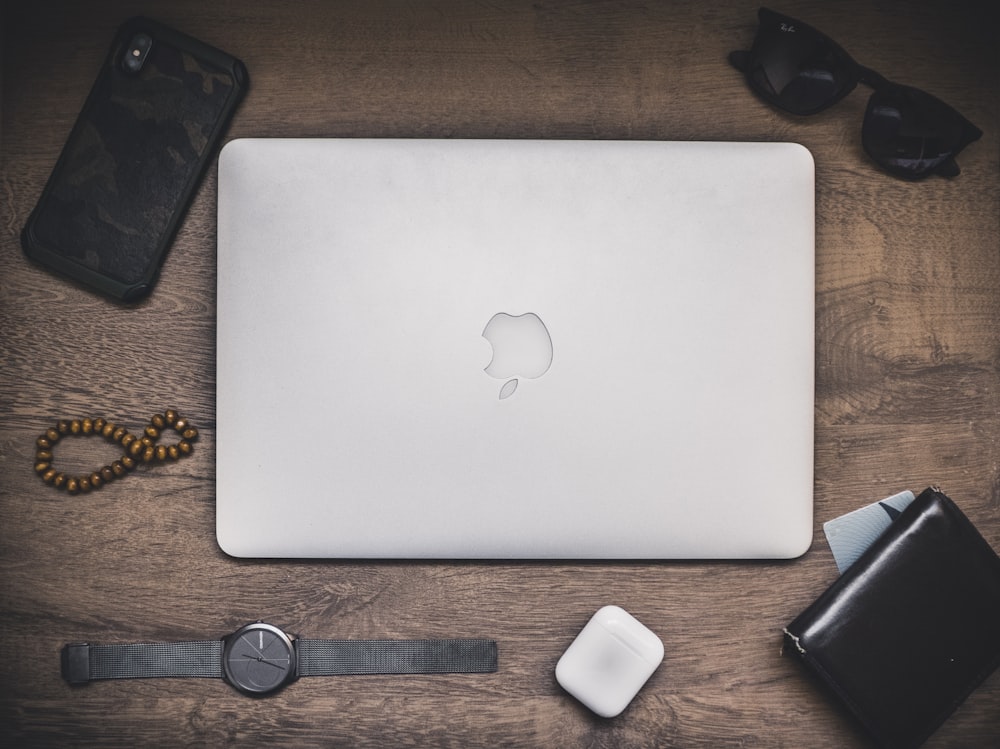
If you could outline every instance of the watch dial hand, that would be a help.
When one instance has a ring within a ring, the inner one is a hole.
[[[246,654],[243,654],[242,657],[249,661],[262,663],[270,665],[284,671],[286,668],[280,665],[274,661],[260,657],[250,655]]]
[[[262,651],[257,648],[247,637],[248,636],[244,635],[240,638],[255,651],[260,658],[264,658],[265,657]]]

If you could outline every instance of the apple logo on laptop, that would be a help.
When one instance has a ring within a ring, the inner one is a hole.
[[[506,399],[515,393],[520,378],[533,379],[539,378],[547,372],[553,360],[553,346],[548,330],[538,315],[531,313],[515,315],[499,312],[490,319],[483,331],[482,335],[490,344],[493,350],[492,360],[484,371],[493,378],[506,380],[500,391],[499,398]]]

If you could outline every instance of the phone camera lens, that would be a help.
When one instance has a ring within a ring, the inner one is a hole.
[[[142,69],[152,47],[152,39],[148,34],[142,33],[137,33],[132,38],[123,55],[122,66],[126,73],[135,74],[139,73]]]

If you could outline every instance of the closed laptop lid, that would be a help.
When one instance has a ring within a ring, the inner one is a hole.
[[[222,549],[234,556],[373,558],[788,558],[804,553],[812,539],[814,328],[814,167],[808,151],[795,144],[603,141],[326,139],[247,139],[230,142],[220,155],[218,220],[217,535]]]

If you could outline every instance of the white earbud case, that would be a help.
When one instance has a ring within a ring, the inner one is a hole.
[[[664,659],[664,647],[659,638],[629,613],[617,606],[606,606],[597,611],[559,660],[556,669],[556,679],[563,688],[598,715],[608,718],[616,716],[624,710]]]

